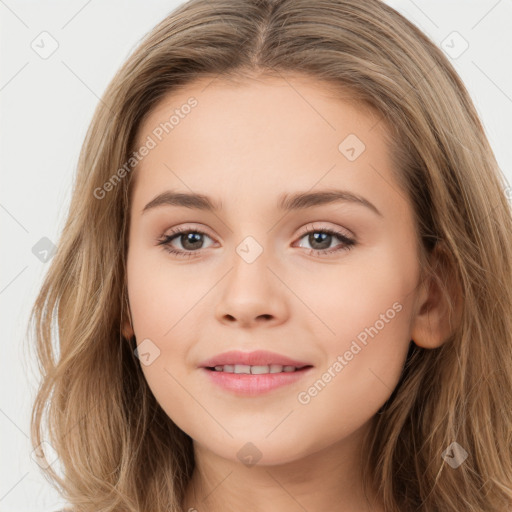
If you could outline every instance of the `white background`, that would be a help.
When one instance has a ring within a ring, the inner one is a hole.
[[[56,511],[63,502],[42,476],[40,469],[30,458],[29,429],[29,413],[36,384],[35,366],[25,351],[28,314],[48,265],[34,256],[31,248],[44,236],[56,243],[64,223],[79,151],[94,109],[108,83],[142,37],[181,2],[176,0],[143,2],[112,0],[32,1],[0,0],[1,46],[0,102],[1,158],[0,217],[2,251],[0,269],[1,353],[0,390],[0,512]],[[469,48],[452,62],[466,84],[478,110],[501,168],[512,184],[512,151],[510,121],[512,110],[512,2],[505,0],[390,0],[386,2],[401,12],[427,34],[438,46],[453,31],[458,31],[469,44]],[[30,46],[43,30],[49,32],[58,42],[58,48],[48,59],[42,59]]]

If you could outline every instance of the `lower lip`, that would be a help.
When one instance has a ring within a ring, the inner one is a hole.
[[[301,379],[313,369],[313,367],[309,367],[291,372],[286,372],[262,374],[238,374],[212,370],[205,368],[200,369],[206,373],[213,383],[226,390],[242,395],[257,395],[268,392],[286,385],[296,382]]]

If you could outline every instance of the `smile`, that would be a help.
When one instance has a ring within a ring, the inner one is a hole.
[[[201,370],[206,373],[211,382],[223,389],[239,395],[259,395],[293,383],[303,378],[313,367],[309,365],[298,368],[290,365],[285,366],[279,365],[260,365],[256,366],[236,365],[224,365],[213,367],[202,368]]]
[[[229,373],[244,374],[262,374],[288,372],[293,372],[303,367],[298,368],[294,366],[290,365],[285,366],[276,364],[268,365],[252,365],[236,364],[234,365],[219,365],[212,368],[207,368],[216,371],[221,371]]]

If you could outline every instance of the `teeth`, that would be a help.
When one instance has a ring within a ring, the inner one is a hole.
[[[250,369],[250,373],[253,374],[264,374],[269,373],[269,366],[251,366]]]
[[[289,365],[285,366],[274,364],[269,365],[256,365],[252,366],[248,365],[219,365],[214,367],[215,371],[222,371],[227,373],[246,374],[266,374],[270,373],[293,372],[297,370],[297,368],[293,366]]]

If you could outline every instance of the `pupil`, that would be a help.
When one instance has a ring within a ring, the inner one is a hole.
[[[312,246],[314,248],[320,250],[329,248],[331,240],[332,235],[331,235],[327,233],[320,233],[316,232],[318,233],[313,233],[309,235],[309,242]],[[320,247],[315,247],[314,243],[317,243],[319,238],[320,238]],[[326,242],[327,239],[327,244]]]
[[[187,250],[196,248],[202,244],[201,236],[203,235],[196,233],[187,233],[189,234],[182,235],[182,243],[183,247]],[[192,244],[188,247],[187,248],[187,244]],[[183,243],[183,239],[185,239],[185,243]],[[196,243],[199,242],[199,244]]]

